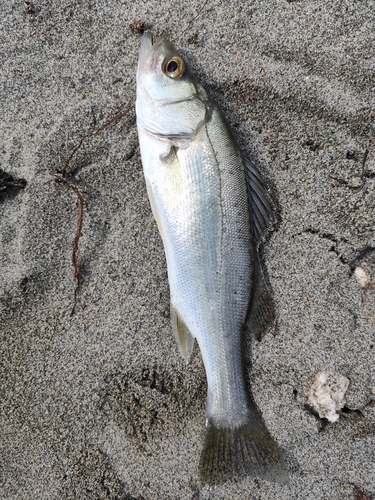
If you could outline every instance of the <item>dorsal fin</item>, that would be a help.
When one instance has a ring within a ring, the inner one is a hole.
[[[270,226],[275,218],[275,214],[271,199],[266,189],[265,184],[259,171],[249,159],[244,156],[243,159],[245,167],[246,178],[248,185],[249,197],[252,213],[254,234],[256,247],[257,247],[261,237]]]
[[[275,219],[275,214],[271,199],[266,189],[265,184],[259,171],[247,157],[244,157],[244,162],[253,222],[253,230],[256,250],[258,249],[262,237],[272,224]],[[264,278],[261,264],[257,250],[256,253],[252,297],[247,319],[246,323],[250,330],[258,340],[261,335],[275,320],[275,310],[270,290]]]
[[[261,265],[257,256],[255,263],[254,274],[254,283],[252,291],[252,297],[246,322],[248,327],[256,339],[260,339],[262,334],[269,326],[275,322],[276,315],[273,300],[269,288],[266,283],[262,273]]]
[[[184,358],[187,364],[193,350],[194,342],[194,338],[189,331],[186,326],[180,318],[177,311],[171,303],[170,310],[171,314],[172,330],[178,346],[180,354]]]

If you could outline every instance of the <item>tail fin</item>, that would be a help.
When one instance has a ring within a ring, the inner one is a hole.
[[[206,431],[204,445],[201,455],[199,469],[201,484],[219,484],[231,479],[247,475],[256,476],[269,481],[285,484],[289,484],[288,472],[283,458],[276,443],[270,435],[254,406],[255,412],[247,423],[235,428],[225,428],[217,426],[210,418]]]

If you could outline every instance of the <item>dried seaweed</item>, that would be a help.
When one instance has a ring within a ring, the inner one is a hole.
[[[113,123],[124,117],[129,113],[130,107],[128,107],[125,111],[117,114],[101,126],[92,129],[84,135],[81,138],[77,145],[73,149],[66,160],[61,171],[53,171],[49,173],[58,179],[58,181],[66,183],[76,195],[78,204],[77,209],[76,229],[72,245],[72,262],[74,273],[75,285],[73,299],[73,305],[70,316],[74,316],[77,300],[77,295],[80,285],[84,280],[81,268],[77,261],[77,255],[79,247],[79,240],[82,232],[84,200],[77,186],[73,180],[67,176],[68,167],[73,157],[80,148],[85,140],[92,136],[97,134]]]

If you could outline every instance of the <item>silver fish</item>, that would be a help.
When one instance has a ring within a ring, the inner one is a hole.
[[[141,44],[137,76],[137,122],[143,167],[150,204],[164,244],[170,286],[172,327],[181,355],[188,361],[196,338],[200,348],[206,372],[208,388],[205,438],[199,466],[201,483],[219,483],[236,476],[251,474],[272,481],[288,483],[288,473],[282,456],[259,414],[245,380],[243,353],[243,337],[246,323],[257,336],[274,318],[274,310],[262,275],[257,249],[262,234],[269,224],[273,210],[260,173],[242,154],[219,108],[188,69],[186,62],[171,43],[162,37],[154,39],[152,33],[145,31]]]

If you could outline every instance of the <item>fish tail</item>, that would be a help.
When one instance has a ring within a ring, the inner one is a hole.
[[[249,475],[258,477],[262,479],[283,484],[289,484],[288,471],[284,460],[276,443],[270,435],[254,405],[254,409],[248,421],[237,427],[224,427],[215,423],[214,419],[209,418],[206,430],[203,449],[201,455],[199,469],[200,480],[202,484],[220,484],[227,480]]]

